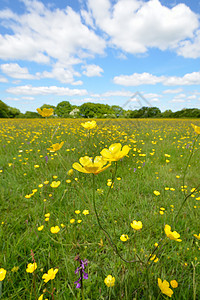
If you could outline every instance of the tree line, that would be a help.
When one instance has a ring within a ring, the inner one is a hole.
[[[68,101],[61,101],[57,106],[45,104],[40,107],[41,109],[46,108],[54,108],[54,113],[53,118],[116,118],[200,118],[200,109],[194,108],[189,108],[174,112],[168,110],[161,112],[159,108],[155,107],[148,107],[144,106],[138,109],[132,110],[125,110],[121,107],[117,105],[113,105],[111,106],[107,104],[94,103],[88,102],[83,104],[79,106],[73,105]],[[0,118],[42,118],[37,112],[27,111],[23,114],[19,109],[9,106],[0,100]]]

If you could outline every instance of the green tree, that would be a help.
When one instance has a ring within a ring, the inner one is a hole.
[[[119,118],[124,116],[124,112],[126,112],[121,107],[116,105],[112,105],[111,108],[111,109],[113,112],[115,116],[115,117]]]
[[[9,116],[10,118],[14,118],[20,115],[20,113],[21,113],[19,109],[12,107],[8,106]]]
[[[165,111],[161,114],[162,119],[163,118],[173,118],[173,114],[172,110],[167,110]]]
[[[84,117],[85,118],[102,118],[109,117],[113,112],[110,107],[111,106],[103,104],[97,103],[92,103],[88,102],[81,105],[79,109],[80,109],[80,116]]]
[[[73,108],[72,109],[72,105],[68,102],[70,101],[63,101],[59,103],[58,104],[55,110],[55,114],[59,117],[64,118],[69,117],[69,114]]]
[[[43,118],[36,112],[26,111],[24,115],[24,118]]]
[[[1,99],[0,102],[0,118],[9,118],[9,108]]]
[[[130,114],[130,118],[150,118],[157,117],[161,115],[161,112],[159,108],[155,107],[143,107],[138,110],[131,111],[133,112]]]

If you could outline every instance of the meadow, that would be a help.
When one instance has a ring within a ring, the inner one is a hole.
[[[200,227],[199,223],[200,209],[200,163],[199,156],[200,142],[197,134],[191,124],[200,125],[200,120],[161,119],[131,119],[96,120],[96,126],[87,129],[82,124],[89,120],[77,119],[56,119],[46,118],[42,119],[0,119],[0,299],[55,299],[59,300],[78,299],[92,300],[107,299],[200,299]],[[95,157],[108,152],[109,146],[116,144],[110,151],[113,160],[91,162],[91,166],[86,164],[87,158],[78,161],[83,156]]]

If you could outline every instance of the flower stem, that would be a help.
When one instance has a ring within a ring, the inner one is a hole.
[[[95,179],[94,174],[92,174],[93,176],[93,202],[94,210],[98,224],[100,228],[104,233],[108,241],[117,255],[118,255],[121,260],[127,263],[133,263],[138,262],[143,263],[140,259],[138,260],[132,259],[134,260],[129,261],[123,258],[119,252],[116,245],[113,241],[109,233],[105,230],[101,224],[97,211],[96,207],[95,194]]]
[[[109,188],[105,198],[102,206],[100,210],[99,215],[100,216],[104,207],[106,202],[107,202],[108,197],[111,191],[111,189],[114,183],[117,171],[117,160],[115,163],[115,168],[112,174],[112,183]]]

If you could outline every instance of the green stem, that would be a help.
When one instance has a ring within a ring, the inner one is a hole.
[[[2,295],[2,286],[3,282],[1,280],[0,283],[0,299]]]
[[[188,161],[187,163],[184,171],[183,182],[184,196],[186,196],[185,190],[184,185],[185,187],[185,180],[186,174],[189,164],[194,152],[194,148],[199,136],[199,134],[196,139],[194,141],[192,149],[189,156]]]
[[[115,180],[116,175],[117,171],[117,160],[115,163],[115,168],[113,173],[112,174],[112,183],[108,190],[107,194],[105,198],[102,206],[100,210],[99,215],[100,216],[104,207],[106,202],[107,202],[108,197],[110,193]]]
[[[93,176],[93,204],[94,210],[98,224],[100,228],[104,233],[108,241],[117,255],[118,255],[121,260],[127,263],[133,263],[138,262],[143,263],[139,257],[139,260],[135,260],[135,259],[131,261],[129,261],[123,258],[119,252],[109,233],[105,230],[101,224],[97,211],[96,207],[95,194],[95,179],[94,174],[92,174]]]
[[[199,135],[198,135],[196,139],[194,141],[192,149],[188,159],[188,161],[185,168],[183,179],[183,185],[184,195],[184,199],[175,217],[174,218],[173,223],[174,225],[175,221],[180,213],[188,198],[197,190],[200,185],[197,186],[190,194],[186,195],[185,188],[184,189],[185,183],[185,179],[187,170],[191,159],[194,153],[194,151],[195,145],[198,139]]]
[[[182,209],[186,202],[189,197],[196,191],[197,191],[200,185],[200,183],[193,191],[184,198],[184,200],[181,205],[175,217],[174,218],[173,223],[174,225],[175,221],[177,218]]]
[[[146,299],[151,299],[150,294],[150,285],[149,278],[148,265],[146,268],[146,274],[147,286],[146,295]]]

